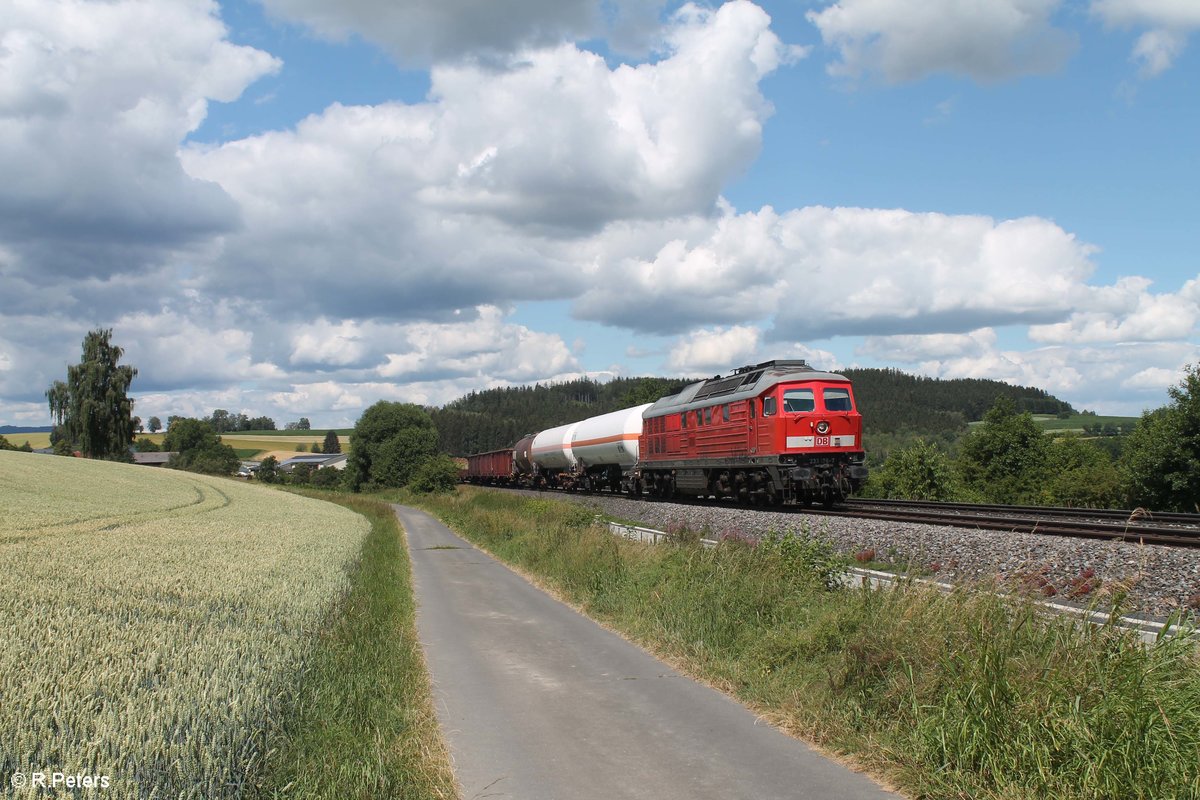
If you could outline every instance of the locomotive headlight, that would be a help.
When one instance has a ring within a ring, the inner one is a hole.
[[[816,426],[816,430],[818,434],[824,435],[828,433],[830,428],[829,423],[823,420],[818,422]]]

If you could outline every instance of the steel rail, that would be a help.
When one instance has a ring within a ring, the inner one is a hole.
[[[1137,524],[1102,522],[1056,518],[1038,515],[1008,515],[968,513],[952,509],[940,512],[927,504],[912,508],[866,508],[855,503],[842,508],[805,508],[797,510],[803,513],[921,524],[945,525],[955,527],[1083,538],[1182,547],[1200,547],[1200,528],[1166,527]],[[1009,511],[1018,509],[998,507]]]
[[[1074,507],[1010,505],[876,499],[859,497],[848,500],[847,505],[854,507],[872,506],[893,508],[950,510],[977,513],[1014,513],[1041,517],[1080,518],[1100,520],[1115,520],[1139,525],[1159,523],[1169,523],[1200,528],[1200,513],[1156,512],[1143,509],[1126,510],[1116,509],[1095,509]]]

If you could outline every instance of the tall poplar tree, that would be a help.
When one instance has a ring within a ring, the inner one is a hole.
[[[137,371],[135,367],[117,364],[124,353],[123,349],[111,343],[112,329],[97,329],[84,336],[81,363],[67,367],[67,382],[55,381],[47,391],[46,395],[58,437],[79,448],[87,457],[126,460],[135,432],[132,414],[134,402],[127,393]]]

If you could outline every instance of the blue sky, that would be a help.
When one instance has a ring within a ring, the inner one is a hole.
[[[134,385],[139,415],[203,415],[216,408],[345,426],[379,398],[441,404],[474,389],[591,375],[712,374],[761,359],[802,356],[827,369],[877,365],[942,377],[989,377],[1046,388],[1083,409],[1133,414],[1162,404],[1186,364],[1200,362],[1200,96],[1200,3],[1189,0],[780,0],[703,5],[643,0],[511,0],[505,3],[328,0],[0,0],[0,297],[0,422],[45,425],[44,388],[76,360],[85,331],[108,326],[140,374]]]

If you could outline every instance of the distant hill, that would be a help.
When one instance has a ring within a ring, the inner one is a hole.
[[[669,378],[620,378],[606,383],[578,380],[560,384],[492,389],[469,394],[431,412],[438,430],[443,450],[457,456],[509,447],[523,435],[657,399],[680,390],[695,379]],[[868,434],[911,432],[934,434],[965,429],[968,422],[979,420],[999,395],[1011,397],[1021,410],[1043,415],[1074,411],[1070,405],[1037,388],[1014,386],[994,380],[972,379],[944,380],[915,376],[891,369],[853,369],[841,371],[852,380]]]
[[[0,427],[0,435],[36,433],[49,433],[53,429],[49,426],[35,427],[24,427],[4,425]]]
[[[864,416],[866,433],[895,433],[907,430],[924,434],[933,434],[961,429],[969,422],[979,421],[1000,395],[1011,398],[1019,410],[1038,414],[1053,415],[1076,412],[1071,405],[1038,388],[1013,385],[990,379],[958,379],[946,380],[912,375],[893,369],[847,369],[840,372],[852,380],[860,411]]]

